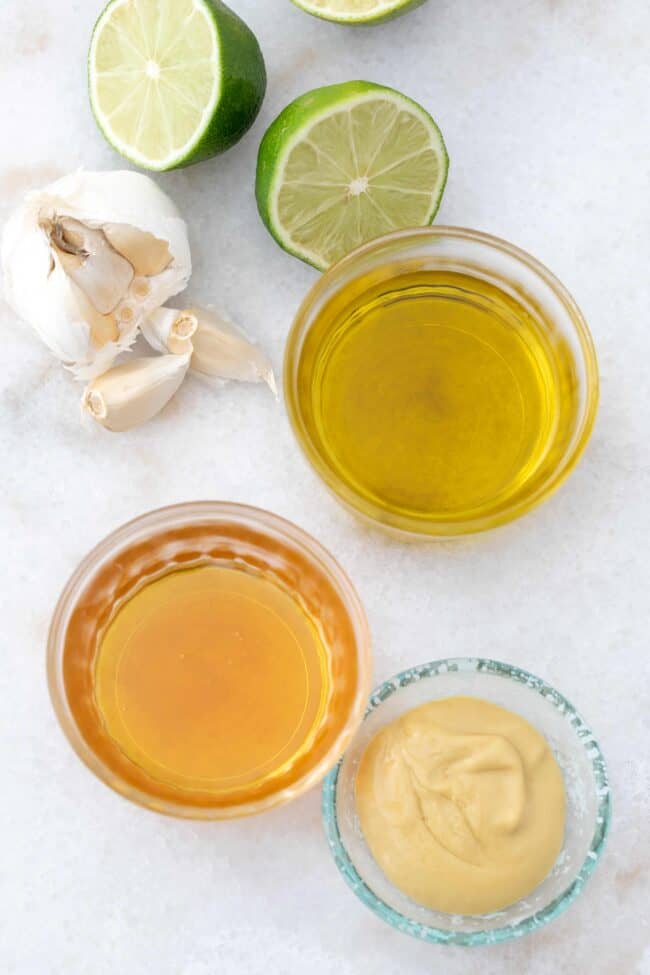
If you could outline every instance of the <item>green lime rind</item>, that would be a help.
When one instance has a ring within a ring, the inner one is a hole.
[[[324,272],[331,265],[314,254],[295,246],[289,236],[280,225],[273,208],[283,179],[284,166],[291,151],[312,126],[321,119],[348,105],[353,106],[370,95],[383,93],[411,108],[414,113],[425,119],[436,142],[441,170],[437,191],[432,196],[429,212],[419,225],[428,225],[432,223],[438,211],[447,181],[449,158],[441,131],[431,116],[418,103],[394,89],[365,81],[351,81],[315,89],[300,96],[287,106],[270,125],[263,138],[259,148],[255,189],[258,211],[268,231],[284,250],[306,263]]]
[[[313,8],[302,0],[292,0],[293,4],[306,13],[323,20],[344,25],[357,26],[371,26],[387,22],[395,19],[424,4],[425,0],[398,0],[394,7],[384,12],[379,13],[338,15]]]
[[[214,12],[214,20],[217,31],[222,68],[221,77],[221,95],[216,113],[189,156],[182,165],[199,162],[229,149],[240,140],[253,124],[260,110],[265,96],[267,80],[265,65],[261,49],[255,35],[244,21],[218,0],[203,0]]]
[[[93,30],[88,57],[88,77],[89,99],[94,118],[106,141],[122,156],[141,168],[156,171],[166,171],[185,167],[208,159],[227,150],[237,143],[253,124],[259,112],[265,95],[267,79],[264,59],[257,39],[249,27],[228,7],[219,0],[194,0],[202,5],[214,25],[219,52],[220,70],[218,99],[210,118],[178,156],[161,164],[151,161],[145,163],[139,154],[131,154],[125,146],[118,147],[103,122],[102,113],[95,101],[94,94],[92,58],[96,31],[108,12],[119,0],[110,0],[100,15]]]

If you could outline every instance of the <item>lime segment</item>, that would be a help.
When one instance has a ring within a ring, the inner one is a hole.
[[[91,104],[99,126],[115,149],[127,158],[145,168],[163,170],[204,159],[232,145],[254,121],[265,91],[265,73],[261,53],[252,32],[226,7],[217,0],[112,0],[99,18],[93,34],[89,56],[89,79]]]
[[[257,198],[261,216],[274,237],[288,251],[323,270],[363,242],[397,229],[430,224],[437,212],[447,176],[448,159],[442,136],[433,119],[416,103],[392,89],[365,82],[351,82],[306,93],[287,107],[269,128],[260,147],[257,178]]]

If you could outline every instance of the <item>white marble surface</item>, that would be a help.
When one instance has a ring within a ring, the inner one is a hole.
[[[374,29],[346,30],[308,17],[285,0],[231,0],[259,36],[268,64],[269,90],[260,118],[241,145],[222,158],[159,180],[178,202],[192,227],[194,298],[220,301],[269,348],[279,372],[288,323],[316,273],[279,251],[257,218],[252,191],[256,148],[266,125],[293,96],[315,85],[361,76],[394,85],[423,102],[441,124],[451,155],[450,181],[438,219],[499,233],[541,257],[571,288],[593,329],[602,368],[602,405],[593,441],[573,478],[549,503],[517,524],[480,538],[422,548],[399,544],[360,526],[325,493],[297,452],[284,413],[261,388],[214,389],[191,379],[162,418],[127,436],[113,436],[79,425],[76,385],[2,304],[2,587],[0,874],[0,971],[5,975],[330,975],[407,975],[443,971],[448,975],[646,975],[650,970],[648,939],[648,633],[650,430],[648,287],[648,120],[650,7],[644,0],[432,0],[399,22]],[[561,919],[519,943],[478,951],[429,947],[390,930],[357,902],[334,869],[321,832],[318,792],[258,820],[202,825],[159,818],[121,800],[92,777],[72,753],[54,721],[45,685],[44,645],[49,616],[64,580],[87,549],[120,522],[161,504],[202,497],[239,500],[271,508],[312,531],[340,558],[359,588],[373,627],[378,681],[407,664],[449,654],[490,654],[532,669],[563,690],[591,722],[610,762],[615,823],[604,861],[579,901]],[[85,53],[101,0],[6,0],[0,7],[0,203],[5,209],[24,189],[81,165],[94,169],[121,165],[96,130],[86,100]]]

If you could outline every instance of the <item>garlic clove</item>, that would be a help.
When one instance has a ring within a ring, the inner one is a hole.
[[[117,366],[95,379],[86,387],[81,400],[83,410],[104,427],[114,432],[123,432],[147,421],[161,411],[174,395],[183,381],[189,365],[189,356],[172,354],[151,358],[137,358]]]
[[[90,329],[90,339],[93,345],[99,350],[111,343],[117,343],[120,338],[120,328],[115,314],[103,315],[98,311],[82,289],[73,283],[72,293],[76,301],[78,312]]]
[[[129,289],[129,294],[136,302],[143,302],[151,295],[151,284],[148,278],[140,276],[135,276]]]
[[[254,382],[265,381],[277,397],[277,391],[271,364],[262,351],[252,343],[222,314],[210,309],[195,308],[180,310],[163,307],[152,313],[142,325],[142,335],[157,352],[187,353],[192,349],[191,370],[217,378]]]
[[[154,350],[164,353],[169,352],[175,354],[192,354],[193,348],[192,340],[198,328],[198,320],[194,314],[164,307],[154,311],[142,325],[142,334]]]
[[[152,234],[126,224],[107,223],[103,227],[103,232],[112,248],[124,257],[130,264],[137,275],[145,277],[157,275],[167,268],[173,260],[167,241],[159,239]]]
[[[277,391],[271,363],[261,349],[246,338],[223,314],[211,309],[191,308],[183,312],[175,312],[179,316],[191,317],[198,324],[191,338],[193,351],[190,368],[194,371],[213,377],[250,382],[266,382],[273,394],[277,396]]]
[[[117,253],[108,241],[102,230],[94,229],[74,219],[63,217],[52,223],[48,220],[44,225],[54,254],[67,274],[84,293],[97,311],[104,315],[112,313],[128,291],[134,277],[133,267],[122,255]]]

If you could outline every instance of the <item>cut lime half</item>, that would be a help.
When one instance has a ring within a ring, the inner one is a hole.
[[[339,23],[356,24],[372,24],[391,19],[404,13],[413,8],[421,5],[426,0],[292,0],[296,5],[306,12],[318,17]]]
[[[146,169],[165,170],[206,159],[232,146],[252,124],[263,100],[266,81],[264,64],[257,40],[247,26],[219,0],[111,0],[101,15],[94,29],[89,52],[89,86],[91,106],[100,128],[111,145],[126,158]]]
[[[358,81],[317,89],[298,98],[283,111],[267,130],[259,150],[256,190],[259,211],[268,229],[285,250],[323,270],[364,242],[394,230],[430,224],[438,209],[447,177],[448,157],[442,136],[434,120],[422,107],[397,91],[368,82]]]

